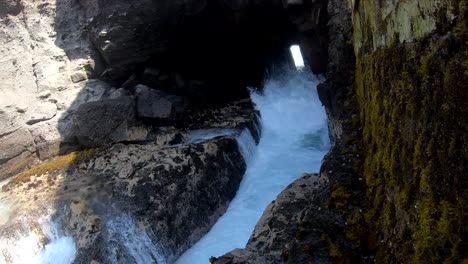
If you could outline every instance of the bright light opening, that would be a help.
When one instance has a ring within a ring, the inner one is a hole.
[[[301,48],[297,45],[292,45],[290,48],[291,53],[296,67],[296,69],[301,69],[305,67],[304,62],[300,49]]]

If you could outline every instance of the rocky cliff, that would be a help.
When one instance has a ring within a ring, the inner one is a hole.
[[[468,6],[466,1],[419,1],[415,2],[397,1],[384,3],[356,1],[353,8],[354,42],[356,58],[356,90],[359,103],[361,125],[363,130],[362,146],[363,156],[360,172],[365,182],[369,208],[364,214],[365,220],[376,234],[376,259],[383,262],[443,263],[457,263],[466,257],[466,233],[467,181],[465,175],[468,164],[466,115],[468,98],[465,88],[468,80],[467,43]]]
[[[127,144],[175,144],[184,138],[182,133],[176,137],[167,130],[207,125],[221,110],[200,108],[200,103],[233,101],[246,95],[245,85],[260,85],[265,70],[278,61],[287,61],[283,51],[292,43],[300,43],[308,65],[316,72],[326,73],[327,80],[319,86],[319,95],[327,111],[332,148],[324,160],[320,174],[308,174],[289,186],[266,210],[245,249],[233,251],[211,262],[218,263],[388,263],[455,263],[466,261],[466,238],[467,182],[464,176],[468,168],[467,123],[467,40],[468,8],[465,0],[377,1],[342,0],[228,1],[70,1],[44,1],[8,0],[0,3],[1,69],[0,177],[15,174],[39,159],[46,159],[79,146],[90,147],[116,145],[105,153],[110,153]],[[250,121],[235,120],[244,113],[245,102],[231,107],[228,125],[218,118],[215,123],[222,127],[253,127]],[[134,151],[145,156],[151,146],[142,145]],[[107,120],[100,130],[93,129],[102,124],[97,117]],[[229,201],[234,184],[223,199]],[[165,242],[186,246],[187,241]],[[230,144],[227,138],[216,143]]]
[[[161,96],[161,92],[150,92],[140,96],[140,103],[147,104],[146,109],[139,112],[137,118],[148,120],[148,113],[156,113],[155,119],[176,119],[170,109],[175,107],[180,115],[181,101],[197,104],[219,104],[248,96],[246,86],[260,86],[269,67],[290,60],[285,52],[295,37],[294,27],[280,1],[259,1],[252,3],[241,1],[81,1],[70,0],[49,1],[7,0],[0,4],[1,74],[0,90],[2,94],[0,101],[0,147],[3,151],[0,155],[0,179],[13,175],[31,164],[68,152],[79,146],[73,123],[75,110],[82,104],[106,98],[110,99],[123,95],[137,95],[138,84],[162,91],[166,96]],[[166,109],[151,110],[152,100]],[[141,98],[148,98],[146,103]]]
[[[460,263],[466,260],[466,180],[464,176],[468,163],[466,149],[467,136],[465,124],[467,94],[464,88],[467,82],[466,45],[467,1],[342,1],[330,0],[328,4],[328,17],[329,35],[327,81],[319,87],[321,99],[327,109],[331,136],[335,144],[324,160],[320,175],[305,175],[286,189],[267,209],[255,229],[245,249],[230,252],[220,258],[212,258],[213,263],[440,263]],[[299,1],[304,9],[324,4],[314,1]]]

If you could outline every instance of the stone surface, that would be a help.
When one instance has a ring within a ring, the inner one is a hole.
[[[140,143],[126,142],[122,144],[115,143],[110,147],[99,150],[87,150],[55,158],[31,170],[35,173],[14,180],[4,188],[20,210],[9,216],[7,224],[0,227],[2,237],[15,240],[19,234],[11,231],[24,224],[26,218],[33,232],[41,238],[40,243],[47,243],[46,236],[40,228],[39,219],[48,214],[52,220],[58,218],[63,219],[63,227],[72,235],[77,246],[76,263],[89,263],[95,261],[102,263],[113,262],[116,258],[126,262],[133,261],[128,243],[141,243],[133,240],[131,235],[123,236],[129,232],[140,232],[164,255],[168,263],[172,263],[185,250],[202,237],[223,213],[236,192],[246,167],[235,138],[228,136],[193,141],[184,128],[172,127],[160,127],[152,131],[151,140]],[[221,128],[234,130],[252,127],[258,122],[256,113],[250,100],[245,100],[216,109],[191,110],[188,116],[194,116],[192,124],[186,124],[188,130],[196,127],[200,129]],[[130,97],[121,97],[117,99],[97,101],[80,105],[75,113],[102,117],[104,112],[118,116],[128,112],[135,99]],[[44,134],[55,134],[51,132],[36,131],[35,139]],[[60,166],[58,170],[46,171],[41,168]],[[101,130],[100,123],[94,120],[94,126]],[[204,124],[196,123],[203,116]],[[137,248],[147,253],[145,246]],[[85,154],[87,159],[76,160]],[[243,115],[235,115],[241,108]],[[252,131],[258,138],[260,131]]]
[[[147,135],[143,128],[139,128],[136,120],[135,101],[134,97],[127,96],[114,99],[110,99],[86,103],[79,106],[73,117],[73,126],[74,134],[81,145],[89,147],[104,146],[113,143],[125,141],[145,140]]]
[[[182,97],[173,95],[169,95],[161,91],[153,89],[138,85],[136,89],[137,97],[137,113],[140,118],[148,118],[158,120],[163,120],[170,121],[176,119],[177,115],[180,115],[184,113],[188,105],[187,100]]]
[[[117,144],[92,158],[67,170],[50,174],[34,176],[10,189],[9,194],[22,208],[21,213],[11,216],[8,225],[0,228],[1,235],[15,236],[10,231],[16,224],[21,225],[22,215],[44,214],[52,208],[56,215],[64,218],[66,227],[74,238],[77,248],[76,263],[88,263],[93,260],[104,264],[116,258],[126,262],[132,261],[130,249],[125,246],[126,240],[132,237],[120,237],[125,230],[112,230],[110,225],[120,225],[120,217],[131,217],[137,226],[157,244],[168,263],[172,263],[179,255],[205,234],[227,208],[230,200],[234,197],[246,167],[236,142],[235,138],[223,137],[196,144],[163,147],[156,144],[137,145],[133,144]],[[37,218],[28,218],[31,226],[38,226]],[[109,247],[110,243],[118,243],[113,245],[114,251]],[[39,198],[41,203],[33,202]],[[33,232],[42,233],[39,229]]]
[[[46,144],[55,145],[53,153],[58,153],[57,149],[61,139],[66,138],[61,136],[71,132],[62,130],[68,125],[60,124],[61,118],[70,106],[79,104],[74,100],[81,95],[89,94],[83,90],[87,86],[86,81],[74,84],[72,80],[73,74],[82,70],[86,66],[92,65],[98,73],[99,61],[94,61],[92,45],[88,40],[84,29],[87,22],[82,9],[73,1],[69,0],[59,1],[46,0],[41,2],[25,0],[9,0],[0,2],[0,78],[0,137],[17,130],[27,124],[34,135],[34,139],[47,149]],[[18,166],[25,163],[9,161],[10,166]],[[17,145],[28,144],[18,140]],[[49,133],[58,129],[58,133]],[[31,154],[37,158],[35,153]]]
[[[468,80],[467,49],[467,35],[468,16],[467,1],[436,0],[415,2],[397,1],[393,4],[362,2],[355,5],[353,16],[356,62],[356,88],[361,120],[363,157],[360,172],[367,186],[366,195],[370,205],[364,210],[367,224],[375,233],[371,233],[375,238],[376,262],[395,263],[457,263],[466,261],[468,257],[466,249],[466,230],[452,227],[465,226],[468,191],[466,177],[468,157],[466,125],[468,116],[466,84]]]
[[[218,264],[257,263],[258,260],[262,263],[330,263],[327,251],[327,246],[320,236],[325,232],[329,232],[345,225],[339,214],[323,206],[328,202],[329,190],[328,178],[315,174],[306,174],[287,187],[267,208],[253,231],[245,250],[236,249],[211,262]],[[294,247],[300,247],[306,245],[314,249],[310,255],[306,252],[293,252]],[[314,225],[314,230],[305,238],[304,232],[308,225]]]
[[[353,74],[355,63],[352,45],[352,29],[351,12],[347,0],[331,0],[326,5],[320,1],[288,1],[289,11],[296,25],[303,34],[303,41],[308,45],[312,45],[322,33],[330,41],[321,43],[322,47],[312,46],[306,48],[312,48],[305,54],[306,59],[313,60],[314,49],[328,47],[328,59],[326,81],[318,86],[319,97],[326,109],[331,140],[334,146],[324,158],[320,175],[305,175],[286,188],[266,210],[258,223],[245,249],[232,251],[213,261],[213,263],[233,264],[242,263],[252,264],[267,259],[268,263],[334,263],[346,259],[354,263],[366,263],[369,254],[361,252],[346,239],[346,222],[349,215],[359,211],[362,204],[362,193],[356,171],[352,168],[357,159],[357,147],[351,143],[359,138],[358,132],[350,121],[357,112],[358,107],[355,95]],[[320,14],[326,6],[326,21],[320,21]],[[343,203],[338,206],[336,196],[341,196],[348,197],[349,201],[343,197]],[[352,197],[356,200],[349,199],[348,193],[361,193]],[[328,25],[328,32],[323,32],[323,23]],[[346,190],[341,193],[336,190]],[[305,44],[301,43],[301,49]],[[346,211],[342,207],[346,207]]]
[[[27,119],[26,124],[31,125],[35,124],[39,122],[46,121],[52,119],[57,113],[57,107],[54,103],[44,102],[46,103],[41,103],[36,105],[33,109],[31,109],[29,117]]]
[[[161,91],[151,89],[146,91],[139,94],[137,98],[137,112],[139,117],[143,118],[147,118],[163,120],[169,120],[173,117],[174,113],[174,107],[172,102],[168,100],[167,95]]]
[[[217,0],[209,3],[205,1],[174,1],[165,3],[145,0],[134,3],[119,3],[100,1],[92,4],[87,1],[80,1],[87,14],[94,18],[89,28],[90,38],[107,65],[112,72],[110,78],[120,84],[126,81],[133,74],[140,75],[149,81],[144,84],[167,83],[174,87],[164,87],[169,90],[180,89],[184,94],[201,95],[205,99],[211,96],[214,99],[238,98],[246,94],[245,86],[249,84],[260,84],[263,78],[264,70],[287,50],[289,40],[294,34],[294,29],[290,23],[281,1],[258,1],[254,2]],[[195,94],[185,82],[181,82],[177,74],[191,80],[199,80],[207,84],[204,88],[198,87]],[[148,63],[146,70],[135,66]],[[154,87],[163,91],[163,87]]]
[[[0,165],[2,165],[8,161],[8,160],[20,155],[21,153],[26,152],[32,153],[35,152],[35,147],[33,138],[27,129],[20,129],[4,137],[0,138]]]
[[[118,88],[120,89],[116,89],[111,92],[108,98],[111,99],[115,99],[123,96],[127,96],[131,95],[128,91],[122,88]]]
[[[36,156],[37,146],[35,143],[31,134],[27,129],[22,128],[0,138],[0,180],[2,180],[12,176],[18,173],[23,169],[32,165],[37,160]]]

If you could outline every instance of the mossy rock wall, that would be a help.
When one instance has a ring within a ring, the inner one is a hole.
[[[467,2],[461,1],[393,1],[393,6],[378,4],[386,1],[356,1],[353,15],[356,61],[356,86],[362,130],[363,160],[360,171],[365,181],[367,196],[370,205],[365,214],[366,222],[377,235],[377,263],[459,263],[467,260],[466,223],[468,188],[467,183],[468,163],[468,99]],[[397,14],[406,6],[414,2],[419,5],[406,10],[405,17]],[[411,31],[397,26],[409,22]],[[422,21],[429,26],[418,27]],[[424,13],[424,18],[417,17]]]

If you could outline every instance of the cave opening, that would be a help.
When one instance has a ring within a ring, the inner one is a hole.
[[[304,60],[302,54],[301,49],[299,45],[291,45],[290,50],[292,56],[296,69],[301,70],[305,67]]]

